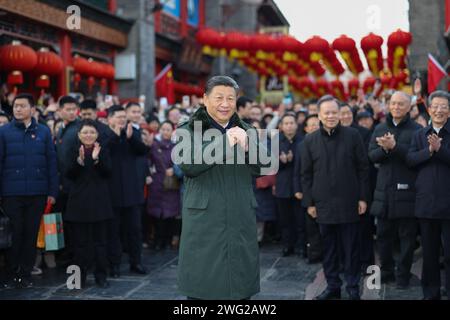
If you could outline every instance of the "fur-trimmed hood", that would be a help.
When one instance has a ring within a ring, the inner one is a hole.
[[[194,113],[188,121],[180,125],[183,126],[187,124],[188,124],[190,129],[194,131],[194,122],[197,121],[201,121],[202,123],[202,131],[212,128],[211,120],[206,110],[206,106],[202,104],[200,106],[199,104],[199,109]],[[230,120],[230,122],[233,126],[237,126],[245,130],[247,130],[252,127],[251,126],[240,119],[237,113],[235,111]]]

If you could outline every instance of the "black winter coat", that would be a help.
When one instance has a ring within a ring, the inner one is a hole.
[[[65,174],[67,171],[67,165],[71,160],[71,152],[78,142],[78,131],[80,122],[79,118],[74,121],[69,123],[63,127],[57,132],[56,137],[56,147],[57,157],[58,169],[60,176],[60,183],[62,187],[62,193],[69,193],[71,186],[71,180],[67,179]]]
[[[293,161],[285,163],[279,162],[279,170],[276,176],[275,196],[279,198],[290,198],[294,196],[294,167],[297,145],[301,141],[301,136],[297,135],[290,141],[284,134],[280,133],[279,138],[279,155],[282,151],[286,154],[291,151],[293,155]]]
[[[379,164],[377,183],[374,193],[372,206],[370,211],[372,215],[383,218],[405,218],[414,216],[415,188],[416,172],[408,167],[406,163],[406,158],[411,142],[413,136],[421,127],[411,119],[410,120],[409,114],[395,127],[391,114],[389,114],[385,123],[380,124],[376,127],[371,139],[369,150],[369,158],[374,163]],[[396,144],[395,148],[387,153],[377,144],[376,138],[384,135],[389,132],[395,136]]]
[[[111,129],[110,134],[109,145],[113,171],[110,183],[112,201],[114,207],[127,207],[144,204],[144,190],[142,180],[146,178],[138,176],[144,171],[140,169],[142,165],[140,156],[144,156],[149,152],[149,148],[143,143],[140,134],[137,130],[133,129],[133,133],[130,139],[127,139],[125,131],[122,131],[119,138]]]
[[[317,222],[323,224],[333,224],[352,223],[360,221],[358,210],[358,201],[368,201],[368,177],[369,171],[367,154],[361,137],[356,129],[338,125],[330,135],[322,128],[306,136],[301,155],[301,172],[303,192],[303,203],[305,207],[315,206],[317,210]]]
[[[99,162],[95,165],[91,155],[86,155],[85,161],[85,165],[81,166],[77,161],[79,154],[79,142],[70,153],[71,160],[67,165],[66,177],[71,181],[71,185],[65,215],[65,220],[80,223],[89,223],[107,220],[112,218],[112,209],[109,185],[109,180],[112,170],[112,163],[107,148],[102,147],[99,156]]]
[[[407,163],[418,171],[416,182],[416,197],[415,214],[417,218],[436,219],[450,219],[450,190],[449,186],[450,176],[450,121],[447,121],[446,125],[441,129],[438,135],[442,139],[439,151],[430,155],[427,136],[433,133],[434,129],[430,126],[421,129],[415,133],[407,157]]]

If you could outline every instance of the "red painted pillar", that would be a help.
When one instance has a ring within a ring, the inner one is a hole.
[[[161,31],[161,11],[158,11],[154,13],[154,23],[155,33],[160,33]]]
[[[200,28],[204,27],[205,23],[205,0],[199,0],[199,28]]]
[[[113,14],[115,14],[117,10],[117,0],[108,0],[108,11]]]
[[[181,11],[180,15],[181,29],[181,35],[183,38],[187,36],[188,34],[188,15],[187,0],[181,0],[180,3],[180,7]]]
[[[66,71],[68,67],[72,65],[72,55],[71,57],[72,49],[72,45],[70,37],[67,33],[61,33],[59,38],[60,50],[60,54],[63,61],[63,65],[64,67],[62,72],[58,76],[58,84],[57,88],[58,92],[58,97],[65,95],[67,95],[69,90],[67,81],[66,76]]]

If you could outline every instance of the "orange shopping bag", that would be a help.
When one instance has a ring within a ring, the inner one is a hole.
[[[36,243],[37,248],[41,249],[45,249],[45,240],[44,221],[44,217],[42,216],[39,229],[37,240],[37,245]],[[49,202],[48,201],[45,209],[44,214],[48,214],[51,212],[52,208],[52,204]]]

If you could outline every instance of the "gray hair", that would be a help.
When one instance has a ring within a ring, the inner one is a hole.
[[[336,99],[333,95],[327,94],[319,98],[318,102],[317,100],[317,105],[320,112],[320,108],[323,103],[333,101],[334,101],[337,105],[339,109],[340,104],[338,99]]]
[[[239,92],[239,86],[235,80],[228,76],[214,76],[207,81],[205,89],[205,94],[208,95],[210,94],[214,87],[218,86],[222,86],[231,87],[235,90],[237,96]]]
[[[394,96],[395,94],[399,94],[403,95],[408,101],[410,105],[412,102],[412,97],[408,94],[406,92],[400,91],[395,91],[391,96],[391,100],[393,95]]]
[[[442,90],[436,90],[429,95],[428,100],[428,106],[430,106],[433,99],[436,98],[442,98],[447,99],[450,105],[450,95],[446,92]]]

